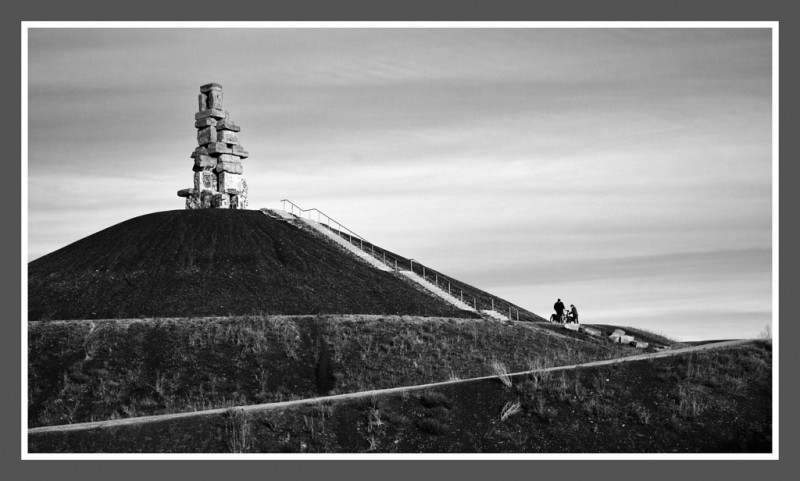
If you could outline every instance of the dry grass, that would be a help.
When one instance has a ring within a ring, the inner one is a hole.
[[[225,414],[224,420],[225,422],[225,433],[224,435],[231,453],[246,453],[250,451],[253,441],[251,435],[250,423],[248,416],[243,410],[231,408]]]
[[[504,421],[511,416],[517,413],[521,410],[521,403],[518,401],[508,401],[504,406],[501,411],[501,415],[500,417],[501,421]]]
[[[507,367],[501,362],[497,360],[493,360],[490,364],[490,369],[493,374],[507,387],[511,387],[512,384]]]
[[[322,344],[328,348],[331,385],[329,395],[484,376],[488,365],[497,362],[495,375],[508,387],[511,383],[507,373],[613,357],[635,351],[613,344],[597,345],[580,342],[525,323],[487,323],[480,320],[351,315],[347,316],[251,316],[205,319],[173,319],[31,323],[29,327],[29,412],[31,426],[52,425],[290,400],[319,395],[315,377]],[[533,374],[535,384],[546,383],[552,374],[544,372]]]

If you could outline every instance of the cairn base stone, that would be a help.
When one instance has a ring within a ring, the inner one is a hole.
[[[215,195],[213,192],[209,191],[203,191],[205,192],[201,192],[200,196],[201,204],[201,208],[207,209],[212,207],[213,196]]]
[[[194,194],[187,197],[185,203],[185,208],[188,210],[201,209],[202,207],[200,196],[196,194]]]
[[[235,174],[222,171],[218,176],[218,191],[230,194],[241,194],[243,190],[242,177],[240,174]]]
[[[246,180],[242,177],[242,192],[239,196],[238,200],[240,209],[246,209],[248,205],[248,186]]]
[[[218,186],[217,177],[212,170],[206,170],[204,171],[195,172],[194,177],[194,191],[200,193],[211,191],[216,191]]]
[[[212,207],[217,208],[230,208],[230,194],[214,194],[212,201]]]

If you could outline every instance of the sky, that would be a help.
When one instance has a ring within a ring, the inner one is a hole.
[[[681,340],[756,337],[772,319],[772,50],[770,29],[454,28],[196,28],[38,28],[28,30],[27,175],[28,260],[33,260],[102,229],[142,214],[184,208],[176,190],[192,186],[191,153],[197,144],[194,117],[200,85],[215,81],[223,86],[225,108],[242,129],[238,137],[250,155],[243,163],[252,208],[280,208],[285,197],[306,209],[316,207],[372,242],[548,317],[557,298],[577,306],[583,323],[608,323],[648,329]]]

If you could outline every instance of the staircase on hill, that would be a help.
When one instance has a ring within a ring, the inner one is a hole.
[[[413,259],[403,257],[375,245],[318,209],[303,209],[287,199],[282,200],[284,209],[260,209],[266,215],[298,225],[305,225],[326,236],[372,266],[383,271],[392,271],[417,284],[459,309],[476,312],[487,318],[498,320],[517,320],[541,322],[545,319],[527,310],[472,286],[449,277]],[[311,218],[316,213],[317,221]],[[289,210],[285,210],[288,202]]]

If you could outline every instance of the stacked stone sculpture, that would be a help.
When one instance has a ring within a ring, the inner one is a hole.
[[[228,112],[222,108],[222,86],[216,83],[210,83],[200,87],[199,110],[195,115],[195,125],[197,132],[198,146],[191,155],[194,160],[193,170],[194,174],[194,187],[178,191],[178,196],[186,198],[186,209],[222,208],[247,209],[247,185],[242,175],[242,165],[241,160],[248,157],[249,153],[243,149],[239,142],[238,135],[240,128],[230,117]]]

